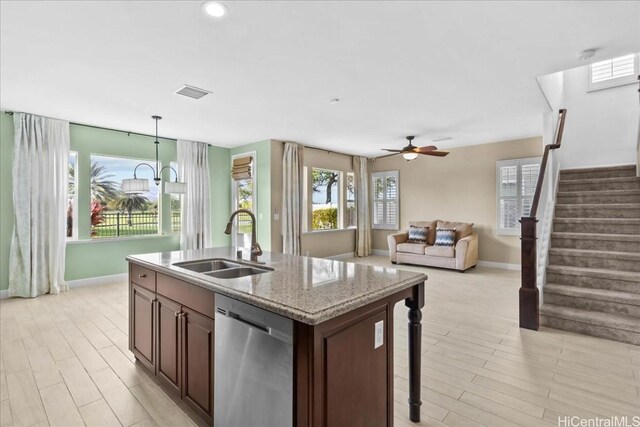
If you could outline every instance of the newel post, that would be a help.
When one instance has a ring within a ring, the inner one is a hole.
[[[536,223],[539,221],[534,217],[522,217],[520,221],[521,225],[521,287],[519,290],[519,323],[521,328],[539,330],[539,292],[537,286],[537,266]]]

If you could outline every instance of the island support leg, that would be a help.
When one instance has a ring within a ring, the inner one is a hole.
[[[420,422],[421,390],[421,341],[422,329],[421,320],[422,316],[421,309],[424,305],[424,282],[414,286],[412,289],[412,297],[405,299],[405,305],[409,308],[408,317],[409,321],[408,328],[409,377],[409,417],[412,422]]]

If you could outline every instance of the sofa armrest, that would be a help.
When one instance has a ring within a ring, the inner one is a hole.
[[[477,264],[478,256],[478,237],[476,233],[472,233],[471,235],[461,239],[457,242],[455,247],[456,269],[462,271],[474,266]]]
[[[387,236],[388,243],[390,260],[395,263],[397,260],[397,246],[398,244],[407,242],[408,238],[408,232],[401,232],[399,233],[391,234]]]

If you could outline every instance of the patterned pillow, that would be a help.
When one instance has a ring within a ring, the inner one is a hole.
[[[429,227],[420,227],[411,225],[409,229],[407,243],[415,243],[426,244]]]
[[[456,229],[448,228],[436,228],[436,238],[434,246],[455,246],[455,235]]]

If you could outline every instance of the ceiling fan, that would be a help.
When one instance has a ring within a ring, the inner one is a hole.
[[[409,144],[400,150],[394,149],[384,149],[382,150],[394,153],[389,155],[402,154],[404,158],[408,161],[417,158],[419,154],[434,156],[443,157],[449,154],[449,152],[443,151],[437,151],[437,147],[433,146],[433,145],[421,147],[412,146],[412,142],[415,136],[407,136],[406,139],[408,140]]]

